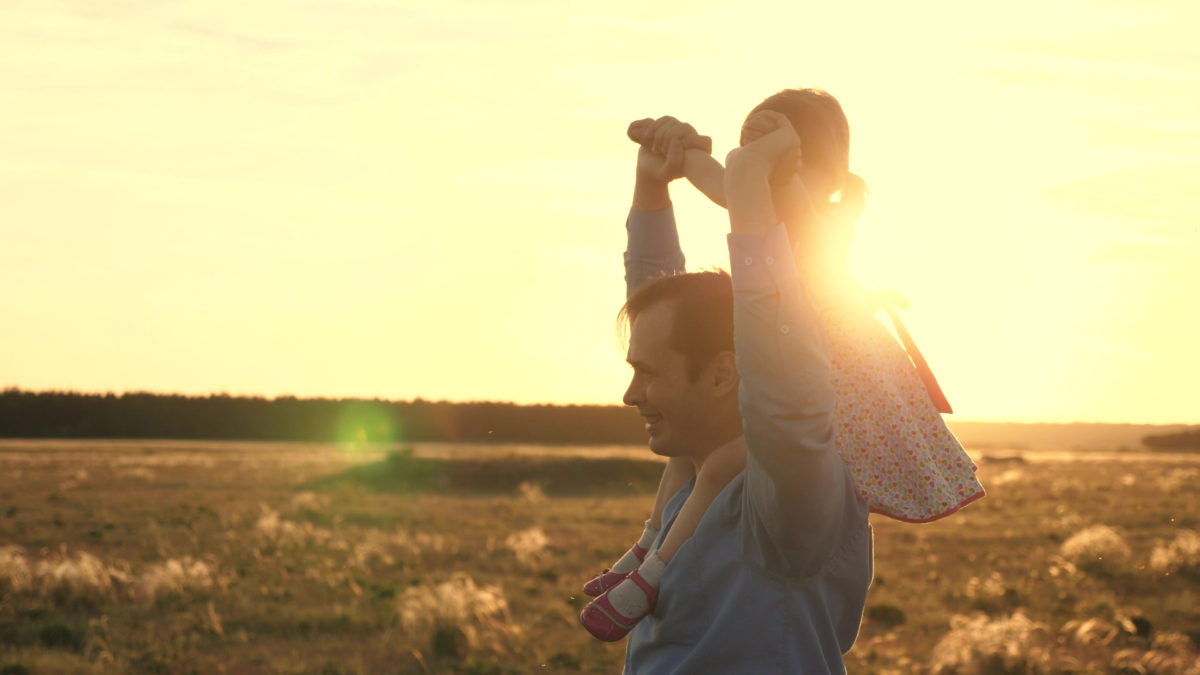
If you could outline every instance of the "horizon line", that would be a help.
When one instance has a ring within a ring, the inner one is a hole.
[[[519,407],[600,407],[623,408],[628,406],[618,403],[540,402],[528,402],[476,399],[428,399],[418,396],[409,399],[372,396],[361,396],[301,395],[286,393],[271,395],[259,393],[233,393],[226,391],[201,393],[177,391],[168,392],[143,389],[111,390],[103,392],[52,388],[40,390],[28,389],[15,385],[4,385],[0,393],[59,394],[90,396],[111,396],[122,397],[128,395],[176,396],[188,398],[209,398],[222,396],[232,398],[263,399],[273,401],[283,399],[349,401],[379,401],[389,403],[412,403],[417,401],[455,405],[484,404],[512,405]],[[1200,422],[1176,422],[1098,421],[1022,420],[1007,418],[964,418],[955,416],[946,421],[956,423],[1032,425],[1099,425],[1122,426],[1189,427],[1200,426]]]

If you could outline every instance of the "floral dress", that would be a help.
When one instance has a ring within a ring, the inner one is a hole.
[[[892,309],[886,310],[906,346],[902,346],[877,317],[879,304],[861,297],[854,301],[829,294],[815,302],[823,319],[835,393],[834,428],[837,445],[871,511],[907,522],[928,522],[948,515],[986,494],[975,473],[977,467],[943,421],[940,411],[951,411],[919,352]]]

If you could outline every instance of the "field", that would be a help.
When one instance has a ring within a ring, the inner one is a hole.
[[[641,530],[661,467],[636,450],[513,452],[502,448],[465,452],[261,443],[3,441],[0,445],[0,673],[200,672],[259,673],[618,673],[624,646],[598,643],[577,625],[582,582],[619,555]],[[1129,453],[1018,453],[990,449],[976,454],[988,498],[941,522],[914,526],[874,517],[876,574],[859,640],[846,660],[850,673],[1200,673],[1200,456]]]

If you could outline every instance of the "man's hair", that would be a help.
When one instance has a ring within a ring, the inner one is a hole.
[[[733,305],[732,281],[730,275],[722,270],[713,270],[657,277],[638,287],[628,298],[618,314],[618,322],[626,342],[633,323],[640,313],[660,304],[669,303],[673,308],[673,320],[668,345],[685,356],[689,378],[694,381],[699,377],[705,365],[723,351],[734,351]]]

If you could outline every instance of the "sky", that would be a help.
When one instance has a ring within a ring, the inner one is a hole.
[[[781,88],[814,85],[839,97],[851,125],[851,167],[872,189],[852,253],[852,270],[867,285],[898,288],[912,303],[904,318],[961,420],[1200,424],[1200,45],[1194,38],[1200,5],[1175,1],[1055,0],[803,3],[679,1],[581,3],[556,0],[106,0],[7,0],[0,13],[0,385],[30,390],[125,391],[618,404],[630,374],[614,324],[624,293],[621,262],[636,150],[623,133],[631,120],[672,114],[714,138],[714,156],[725,157],[749,108]],[[681,181],[671,189],[689,268],[728,267],[727,217]]]

